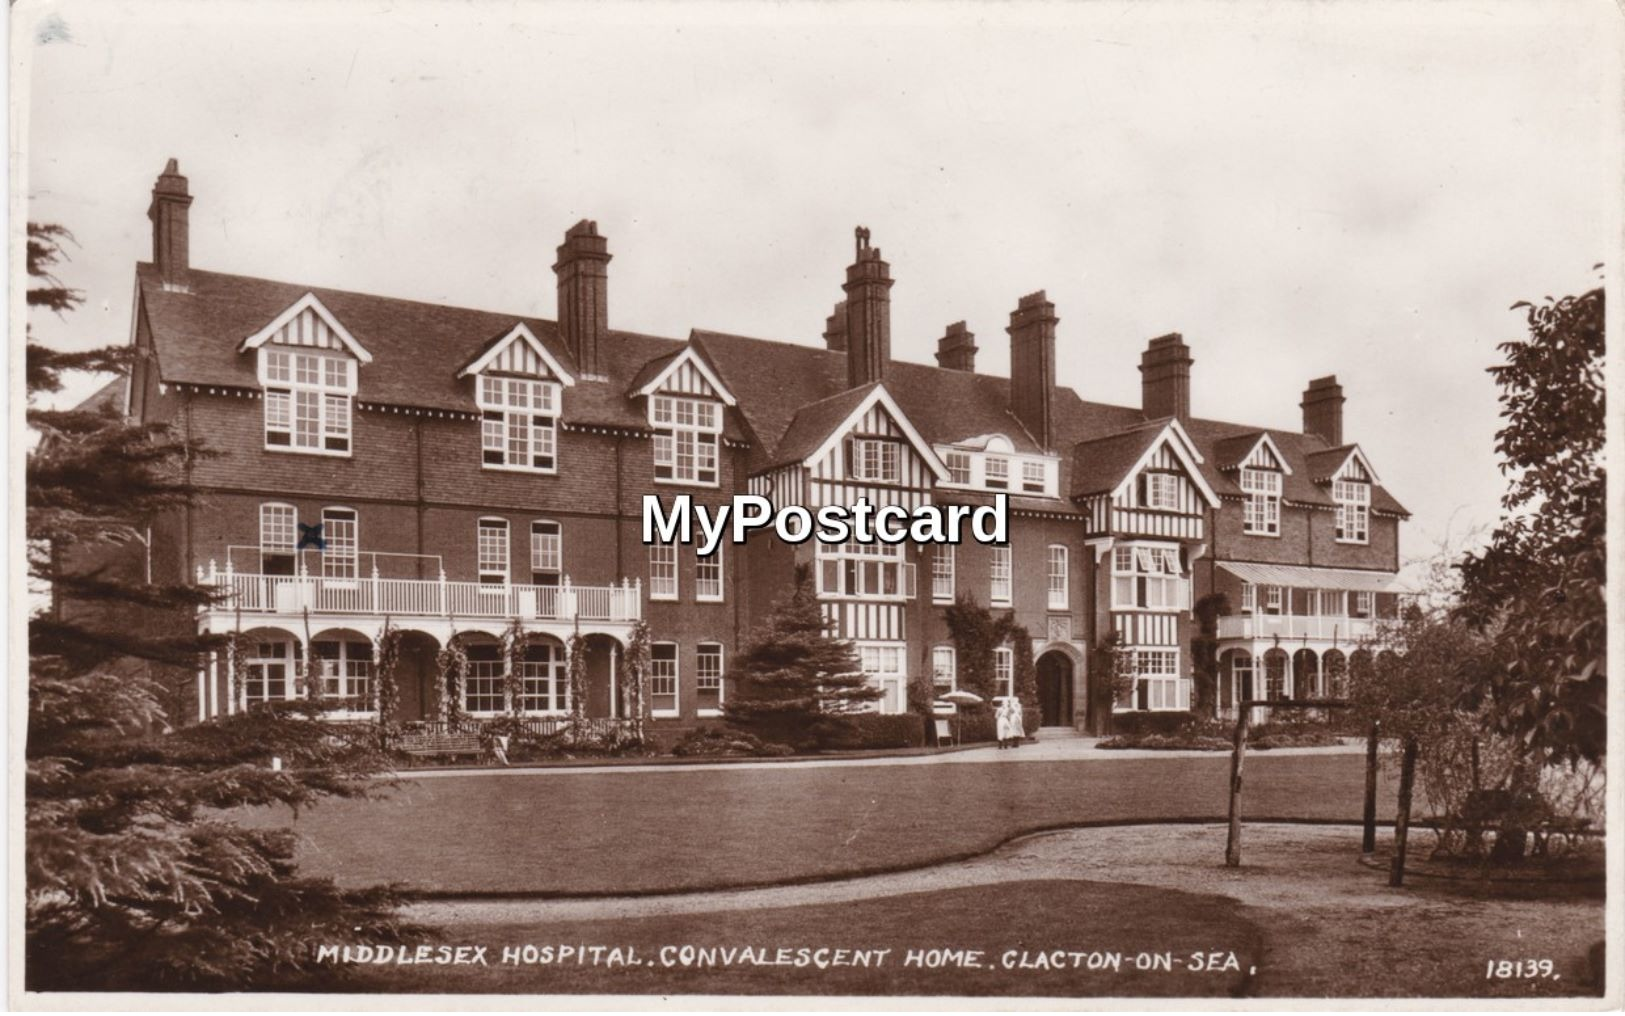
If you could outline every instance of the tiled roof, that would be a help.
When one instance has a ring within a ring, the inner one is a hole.
[[[122,413],[125,405],[126,378],[121,376],[113,379],[73,407],[75,411],[88,412],[100,412],[112,410]]]
[[[522,315],[508,315],[196,270],[188,274],[189,293],[166,291],[151,264],[139,264],[136,273],[165,382],[257,388],[253,357],[237,352],[239,344],[308,292],[314,293],[374,358],[360,375],[362,402],[472,413],[472,382],[456,373],[521,321],[579,382],[567,394],[567,423],[645,429],[644,407],[627,393],[656,375],[684,345],[684,340],[611,330],[600,353],[605,381],[582,377],[554,322]],[[847,390],[845,354],[819,347],[695,329],[689,337],[740,404],[728,415],[727,436],[752,442],[751,469],[793,459],[798,449],[812,450],[861,398],[865,389]],[[995,432],[1007,436],[1019,454],[1042,451],[1009,408],[1009,379],[894,360],[888,366],[884,386],[928,443],[952,443]],[[1055,450],[1060,453],[1060,489],[1070,494],[1111,488],[1157,433],[1137,408],[1085,402],[1070,388],[1056,388],[1052,413]],[[1220,496],[1240,494],[1234,480],[1220,468],[1233,445],[1267,431],[1255,426],[1196,419],[1185,427],[1203,459],[1202,475]],[[1267,429],[1292,468],[1283,493],[1290,502],[1331,506],[1329,492],[1313,483],[1308,457],[1329,452],[1319,437]],[[1020,498],[1034,510],[1074,511],[1067,499]],[[1374,509],[1408,514],[1382,487],[1373,488]]]

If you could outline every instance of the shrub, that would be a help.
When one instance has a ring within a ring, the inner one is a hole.
[[[1187,730],[1200,721],[1193,714],[1186,712],[1126,712],[1113,715],[1112,733],[1122,736],[1130,736],[1150,734],[1170,735]]]
[[[715,727],[701,727],[688,731],[671,747],[671,754],[683,757],[779,757],[791,754],[792,750],[788,745],[766,742],[747,732]]]
[[[832,743],[832,747],[844,750],[857,750],[924,747],[926,743],[925,721],[917,713],[881,714],[869,713],[852,716],[850,730]]]
[[[1182,732],[1171,734],[1161,734],[1151,733],[1115,736],[1101,740],[1095,747],[1103,749],[1188,750],[1213,751],[1232,751],[1232,743],[1221,738],[1199,734]]]

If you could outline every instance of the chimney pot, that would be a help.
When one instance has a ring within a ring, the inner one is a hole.
[[[1053,444],[1053,400],[1056,375],[1056,326],[1059,320],[1045,292],[1041,290],[1021,297],[1006,330],[1010,337],[1010,409],[1041,446],[1047,449]]]
[[[846,353],[847,347],[847,300],[841,300],[836,303],[833,311],[826,319],[825,329],[823,335],[828,350]]]
[[[192,201],[187,178],[179,173],[177,159],[170,158],[154,185],[148,212],[153,231],[153,262],[165,283],[180,283],[189,270],[189,208]]]
[[[1180,333],[1174,332],[1151,340],[1142,356],[1139,368],[1142,374],[1142,410],[1145,416],[1152,419],[1172,417],[1188,423],[1190,416],[1190,369],[1194,361]]]
[[[601,375],[607,329],[607,264],[612,258],[607,249],[607,238],[599,235],[596,221],[583,219],[566,231],[564,241],[557,249],[557,259],[553,267],[557,280],[559,330],[576,359],[578,368],[585,375]]]
[[[843,289],[847,295],[845,333],[849,388],[882,380],[890,357],[890,314],[889,291],[893,284],[889,274],[889,264],[882,259],[880,249],[870,246],[869,229],[860,226],[855,230],[856,244],[855,260],[848,268]]]
[[[1343,405],[1346,400],[1341,386],[1333,374],[1310,381],[1300,403],[1303,414],[1303,433],[1319,436],[1331,447],[1340,447],[1343,443]]]
[[[938,348],[935,356],[939,367],[946,369],[974,372],[975,356],[978,350],[974,334],[969,331],[965,320],[949,324],[944,335],[938,341]]]

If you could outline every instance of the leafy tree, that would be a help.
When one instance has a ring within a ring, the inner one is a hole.
[[[771,742],[788,744],[801,751],[833,744],[850,734],[850,715],[882,696],[881,691],[868,683],[851,643],[831,637],[806,566],[797,566],[792,596],[779,602],[746,639],[731,668],[739,678],[738,694],[724,705],[726,721]]]
[[[1227,597],[1221,592],[1202,597],[1193,607],[1198,629],[1192,638],[1194,713],[1205,718],[1211,718],[1217,714],[1218,669],[1218,636],[1219,618],[1231,613],[1231,606]]]
[[[1510,482],[1502,501],[1504,517],[1483,553],[1466,555],[1461,564],[1463,587],[1462,617],[1493,636],[1498,664],[1472,686],[1477,698],[1489,703],[1496,728],[1521,742],[1532,766],[1602,758],[1606,743],[1606,519],[1604,351],[1604,293],[1600,287],[1577,296],[1513,305],[1526,311],[1529,338],[1500,345],[1506,361],[1489,369],[1501,388],[1502,425],[1495,446]]]
[[[261,710],[175,731],[163,702],[162,671],[195,673],[198,652],[213,643],[189,632],[191,612],[211,598],[211,590],[152,582],[141,568],[125,568],[124,552],[141,544],[147,520],[188,500],[182,463],[201,451],[159,426],[129,422],[111,410],[49,410],[31,404],[74,371],[122,369],[128,349],[65,353],[29,342],[27,354],[28,423],[35,440],[26,462],[28,565],[33,579],[50,585],[52,606],[31,618],[26,778],[26,985],[33,990],[217,990],[291,986],[313,963],[315,942],[343,937],[390,940],[409,930],[396,923],[387,891],[341,891],[329,880],[301,878],[293,865],[295,835],[287,829],[249,830],[231,821],[234,809],[263,805],[307,807],[326,796],[371,793],[380,758],[301,702],[293,714]],[[64,312],[80,298],[52,275],[69,234],[58,226],[28,226],[29,306]],[[155,617],[178,620],[168,631]]]

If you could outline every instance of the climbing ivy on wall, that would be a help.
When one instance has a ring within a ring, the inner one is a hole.
[[[400,697],[397,671],[402,633],[394,627],[386,616],[383,627],[374,643],[374,678],[369,691],[369,701],[361,705],[368,709],[376,709],[381,734],[386,741],[398,725],[397,720]]]
[[[469,662],[463,643],[463,636],[454,630],[436,657],[439,696],[438,705],[439,719],[452,724],[464,718],[463,703],[469,667]]]
[[[621,691],[632,725],[632,736],[640,742],[644,736],[644,725],[647,713],[647,679],[650,666],[650,632],[646,622],[641,620],[634,626],[630,636],[621,675]]]
[[[510,714],[516,717],[523,716],[523,665],[528,639],[519,618],[513,618],[502,634],[503,687]]]
[[[585,637],[578,631],[571,635],[568,644],[568,655],[567,676],[570,694],[572,722],[578,724],[586,717],[586,691],[587,687],[586,652],[587,645]]]

